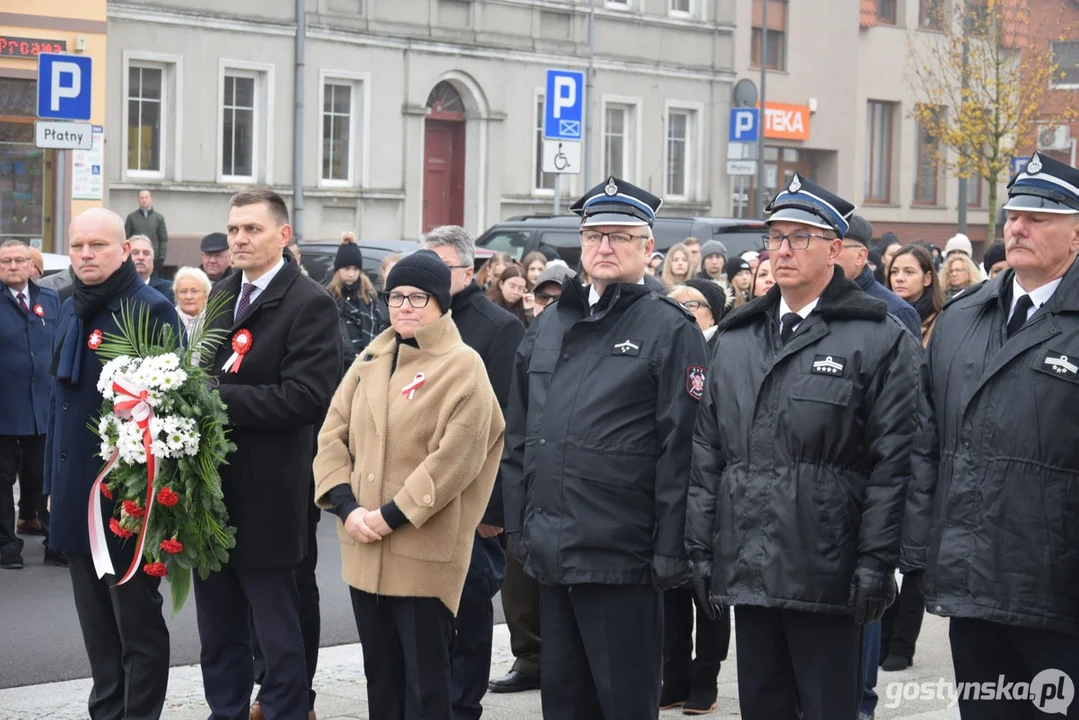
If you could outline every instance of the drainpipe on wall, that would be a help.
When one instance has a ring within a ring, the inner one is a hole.
[[[292,221],[293,235],[298,240],[303,239],[303,142],[305,50],[306,20],[306,0],[296,0],[295,76],[294,87],[295,106],[293,151],[293,204]]]

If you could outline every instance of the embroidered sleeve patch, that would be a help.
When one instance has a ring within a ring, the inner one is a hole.
[[[698,401],[703,397],[706,375],[706,370],[703,366],[695,365],[689,365],[686,371],[686,391],[689,396]]]

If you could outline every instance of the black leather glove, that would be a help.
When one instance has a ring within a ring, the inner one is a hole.
[[[674,558],[653,554],[652,571],[654,584],[661,590],[670,590],[683,584],[690,579],[691,573],[689,562],[683,558]]]
[[[692,584],[701,608],[708,618],[714,620],[723,609],[715,605],[710,598],[713,564],[711,560],[702,559],[695,559],[692,563]]]
[[[895,601],[897,588],[893,568],[887,567],[872,558],[865,557],[859,561],[852,578],[849,604],[853,610],[855,623],[861,625],[869,625],[882,617],[889,606]]]

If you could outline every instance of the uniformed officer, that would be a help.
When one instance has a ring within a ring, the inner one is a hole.
[[[925,601],[930,612],[950,618],[950,640],[957,683],[1030,683],[1031,697],[1011,700],[959,699],[963,720],[1045,717],[1042,712],[1067,712],[1067,717],[1079,717],[1079,702],[1070,702],[1079,683],[1079,443],[1079,263],[1079,170],[1036,153],[1010,184],[1004,235],[1009,270],[951,302],[940,316],[927,350],[937,428],[924,442],[927,462],[916,462],[903,548],[903,568],[925,569]]]
[[[896,594],[894,574],[900,548],[900,522],[910,470],[910,451],[917,424],[916,392],[921,349],[915,338],[888,312],[886,303],[868,295],[846,278],[838,264],[853,205],[796,175],[769,205],[767,243],[776,283],[765,295],[734,311],[722,321],[694,434],[686,545],[693,561],[694,585],[722,613],[735,606],[739,696],[742,716],[748,720],[852,720],[857,717],[861,686],[860,652],[863,626],[879,619]]]
[[[540,583],[541,645],[541,693],[544,717],[566,720],[635,720],[658,717],[662,651],[662,590],[679,585],[689,577],[684,540],[690,448],[693,421],[704,385],[707,350],[691,314],[644,283],[645,266],[654,245],[651,229],[661,199],[612,176],[582,197],[571,209],[581,217],[581,262],[592,282],[584,287],[576,276],[564,280],[561,299],[535,320],[517,351],[507,418],[507,441],[502,466],[508,542],[528,573]]]

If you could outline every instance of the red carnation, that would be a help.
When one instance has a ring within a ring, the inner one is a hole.
[[[171,554],[177,554],[183,551],[183,544],[174,538],[163,540],[160,544],[160,548],[164,551]]]
[[[134,518],[139,518],[143,517],[144,513],[143,509],[138,504],[131,500],[125,500],[123,503],[123,509],[128,515]]]
[[[113,534],[124,539],[131,537],[133,533],[120,525],[119,519],[111,518],[109,522],[110,529]]]
[[[167,569],[164,563],[160,562],[154,562],[145,565],[143,569],[148,575],[156,577],[165,577],[167,574]]]
[[[113,496],[109,488],[106,484],[102,483],[100,486],[103,496],[109,500],[113,500]]]
[[[157,502],[166,507],[171,507],[176,505],[179,500],[179,495],[166,486],[163,486],[159,492],[157,498]]]

